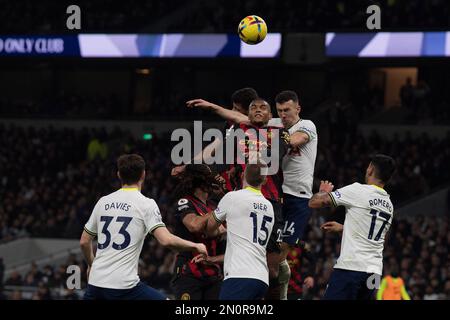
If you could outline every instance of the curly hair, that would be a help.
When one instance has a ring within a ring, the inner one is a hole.
[[[174,198],[178,199],[187,195],[190,195],[194,193],[196,188],[200,188],[206,192],[211,193],[213,189],[217,184],[217,180],[215,179],[215,175],[209,166],[205,164],[188,164],[185,168],[184,172],[177,177],[179,180],[176,187],[174,191]]]

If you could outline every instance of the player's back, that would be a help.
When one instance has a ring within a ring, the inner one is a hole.
[[[341,253],[339,258],[335,267],[339,268],[372,273],[382,274],[383,251],[385,236],[393,220],[393,206],[388,193],[383,189],[373,185],[354,183],[331,193],[333,201],[338,205],[344,205],[347,210],[344,225],[341,247]]]
[[[227,230],[227,242],[224,266],[225,279],[230,278],[256,278],[268,284],[268,269],[266,259],[266,246],[271,234],[274,222],[274,214],[272,205],[258,190],[248,187],[239,191],[229,192],[226,196],[225,202],[228,202],[229,211],[226,216]]]
[[[123,188],[115,192],[101,198],[96,205],[85,229],[88,233],[96,233],[98,237],[98,244],[95,258],[90,271],[89,284],[99,287],[115,289],[126,289],[134,287],[139,281],[138,272],[138,261],[146,234],[163,225],[159,209],[155,201],[142,195],[137,188]]]

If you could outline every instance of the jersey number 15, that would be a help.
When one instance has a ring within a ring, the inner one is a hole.
[[[260,229],[262,231],[266,234],[265,235],[264,239],[259,238],[257,237],[258,229],[258,216],[256,212],[251,212],[250,217],[252,218],[253,224],[253,243],[258,243],[263,246],[266,245],[270,235],[269,236],[269,231],[266,225],[267,222],[270,223],[272,222],[273,218],[269,216],[264,215],[262,221]]]

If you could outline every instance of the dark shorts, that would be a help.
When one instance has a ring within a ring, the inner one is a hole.
[[[283,206],[282,211],[284,220],[282,241],[291,245],[295,245],[299,240],[303,240],[304,233],[307,226],[310,218],[312,214],[312,211],[308,204],[309,200],[308,198],[302,198],[294,196],[288,194],[284,194],[283,199]]]
[[[219,300],[261,300],[265,295],[268,289],[268,285],[262,281],[258,279],[242,278],[228,278],[222,283],[222,287],[220,293]]]
[[[281,203],[277,202],[270,201],[273,207],[274,211],[275,220],[272,231],[271,235],[267,244],[267,248],[266,249],[268,253],[272,253],[273,252],[277,253],[281,253],[280,245],[282,241],[282,235],[284,223],[283,220],[282,207]]]
[[[142,282],[139,282],[136,286],[130,289],[114,289],[97,287],[92,285],[88,285],[84,296],[84,300],[164,300],[168,299],[165,296],[155,289],[150,287]]]
[[[222,282],[222,281],[218,279],[212,281],[208,280],[204,280],[189,276],[182,275],[178,275],[172,282],[172,287],[174,291],[176,300],[218,300]]]
[[[367,282],[368,278],[375,274],[356,271],[338,269],[334,269],[331,276],[323,298],[323,300],[370,300],[373,296],[376,289],[370,289]]]

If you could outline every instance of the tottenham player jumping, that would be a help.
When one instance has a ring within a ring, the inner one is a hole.
[[[392,223],[394,210],[388,193],[383,189],[395,170],[395,162],[391,157],[384,155],[375,155],[367,168],[365,178],[367,184],[354,183],[332,192],[333,186],[330,182],[322,182],[319,193],[315,194],[309,202],[310,208],[320,208],[334,206],[344,206],[346,210],[346,216],[343,228],[341,251],[323,298],[327,300],[366,300],[371,298],[375,290],[367,285],[368,279],[373,275],[381,277],[383,264],[383,251],[385,235]],[[329,223],[322,226],[324,230],[339,231],[339,225]]]
[[[163,245],[179,250],[196,251],[207,256],[207,250],[204,244],[187,241],[175,236],[169,232],[162,221],[159,209],[155,201],[141,194],[142,185],[145,179],[145,163],[142,157],[135,154],[120,156],[117,162],[118,168],[118,177],[123,185],[121,189],[101,198],[97,203],[85,227],[80,240],[80,245],[88,265],[88,285],[84,298],[88,300],[102,299],[161,300],[167,299],[161,293],[141,282],[138,275],[138,261],[146,235],[150,233]],[[97,251],[95,257],[92,246],[92,242],[95,236],[98,236]]]

